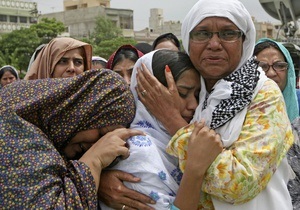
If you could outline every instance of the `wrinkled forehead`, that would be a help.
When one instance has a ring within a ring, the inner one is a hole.
[[[212,17],[207,17],[205,18],[201,21],[193,28],[190,30],[192,31],[196,28],[204,28],[202,29],[210,28],[215,26],[219,28],[231,29],[234,28],[239,29],[239,27],[233,22],[229,19],[225,17],[220,17],[214,16]]]

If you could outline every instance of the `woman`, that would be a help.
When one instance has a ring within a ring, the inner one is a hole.
[[[176,51],[180,51],[180,43],[177,37],[172,33],[166,33],[157,37],[154,41],[152,45],[152,50],[161,49],[168,49]]]
[[[236,0],[221,1],[217,0],[199,0],[188,13],[182,24],[182,43],[192,62],[201,75],[201,89],[198,106],[194,116],[194,120],[205,119],[208,126],[220,134],[225,148],[208,169],[202,185],[202,195],[200,199],[200,208],[213,209],[244,209],[270,209],[275,210],[292,209],[291,199],[287,187],[287,183],[290,177],[290,168],[285,157],[287,152],[294,140],[288,117],[285,108],[284,99],[276,83],[265,76],[255,59],[251,58],[255,43],[255,29],[250,15],[240,1]],[[142,102],[153,115],[160,121],[173,137],[168,148],[168,152],[179,157],[180,167],[184,172],[187,140],[192,129],[187,128],[179,129],[188,124],[181,117],[177,105],[170,100],[178,95],[175,85],[170,73],[168,73],[169,88],[167,89],[154,78],[145,70],[138,73],[138,92]],[[175,206],[181,209],[181,205],[174,202]],[[142,97],[141,91],[148,93]],[[161,97],[165,100],[157,100]]]
[[[99,56],[92,56],[92,69],[99,69],[106,68],[107,62],[107,60]]]
[[[78,75],[87,70],[91,69],[92,51],[92,47],[91,45],[72,38],[64,37],[52,39],[49,43],[42,47],[39,52],[32,64],[31,64],[27,73],[24,79],[27,80],[39,79],[50,78],[63,78],[72,77]]]
[[[289,52],[282,44],[275,41],[267,38],[263,38],[258,41],[254,49],[254,54],[257,58],[260,63],[259,64],[265,72],[268,77],[276,82],[281,90],[283,94],[285,100],[287,112],[291,123],[295,118],[299,116],[299,109],[297,101],[296,88],[296,79],[294,66],[293,61],[291,57]]]
[[[123,45],[120,47],[109,57],[106,68],[110,69],[116,72],[122,76],[124,78],[128,85],[130,85],[131,77],[134,65],[138,59],[144,55],[144,54],[131,45]]]
[[[5,86],[9,84],[18,80],[19,80],[19,76],[18,72],[14,67],[9,65],[6,65],[0,68],[0,88]]]
[[[190,201],[191,195],[187,197],[186,193],[176,196],[178,189],[183,191],[186,186],[184,182],[188,180],[198,180],[193,183],[196,187],[202,179],[197,176],[200,169],[200,165],[195,171],[194,168],[186,168],[191,173],[186,173],[179,188],[182,175],[178,167],[178,159],[165,153],[165,149],[171,137],[157,119],[149,113],[145,107],[139,100],[135,87],[137,83],[136,79],[137,69],[143,62],[151,72],[161,83],[167,87],[167,83],[164,71],[165,67],[171,71],[177,86],[180,96],[176,102],[180,107],[182,117],[189,123],[192,119],[194,112],[198,104],[198,99],[200,84],[200,79],[199,74],[195,69],[189,58],[185,53],[168,50],[158,50],[147,54],[138,60],[134,68],[131,85],[131,89],[134,95],[137,108],[135,117],[130,127],[147,133],[147,136],[138,136],[128,139],[128,143],[130,148],[130,157],[111,168],[128,172],[141,178],[141,182],[137,183],[126,182],[125,185],[131,189],[134,189],[149,196],[156,201],[156,205],[151,205],[156,209],[169,209],[175,199],[180,199],[181,195],[187,206],[194,202],[194,206],[198,204],[198,199],[194,199],[194,201]],[[209,130],[208,128],[201,125],[201,137],[194,140],[202,141],[201,145],[197,144],[190,148],[189,154],[191,155],[190,161],[196,161],[192,164],[199,164],[199,160],[211,155],[207,161],[207,165],[204,165],[201,173],[204,174],[209,165],[222,150],[222,145],[219,140],[220,136]],[[205,142],[212,146],[213,150],[209,150]],[[101,209],[110,209],[102,203]],[[200,191],[198,189],[194,195],[196,196]],[[196,157],[191,151],[195,151]],[[206,139],[204,135],[209,135]]]
[[[1,161],[0,166],[1,192],[0,197],[1,205],[8,209],[97,209],[97,193],[102,169],[107,167],[117,156],[128,157],[129,153],[125,140],[133,135],[142,135],[142,132],[123,128],[131,122],[134,116],[135,108],[132,94],[127,85],[118,75],[108,70],[90,70],[76,77],[65,79],[50,79],[15,82],[0,92],[0,111],[1,115],[0,124],[0,153]],[[110,132],[116,128],[121,128]]]
[[[288,50],[281,44],[273,40],[267,38],[263,38],[258,41],[256,45],[253,53],[257,58],[261,67],[265,72],[268,77],[276,82],[281,90],[283,94],[285,100],[287,112],[291,123],[299,116],[299,110],[296,92],[296,82],[295,71],[293,61]],[[300,150],[298,141],[295,142],[289,151],[287,156],[289,163],[297,176],[293,179],[289,181],[288,185],[290,194],[292,198],[294,209],[298,209],[300,205],[299,194],[299,177],[300,173],[299,166],[299,152]]]

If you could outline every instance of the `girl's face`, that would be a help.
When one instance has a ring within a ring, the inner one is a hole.
[[[63,150],[64,153],[68,159],[76,159],[74,160],[80,159],[81,156],[95,143],[104,135],[109,132],[121,127],[123,126],[114,125],[116,126],[108,126],[98,129],[92,129],[78,132],[70,141]]]
[[[198,105],[199,94],[200,90],[200,77],[198,73],[195,69],[190,69],[181,74],[181,75],[176,82],[176,84],[181,100],[177,103],[180,103],[180,107],[182,117],[189,123],[192,119],[195,111]]]
[[[85,67],[84,66],[84,53],[82,48],[75,48],[77,49],[70,50],[66,52],[63,56],[57,63],[55,66],[53,73],[52,78],[63,78],[72,77],[80,74],[83,73]]]
[[[130,85],[131,77],[134,65],[136,63],[129,59],[125,59],[119,62],[114,66],[112,70],[116,72],[122,76],[124,78],[128,85]]]
[[[3,75],[0,81],[0,84],[3,86],[7,85],[17,80],[17,79],[10,71],[6,71]]]

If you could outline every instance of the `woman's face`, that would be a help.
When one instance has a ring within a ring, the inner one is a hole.
[[[278,62],[285,62],[285,59],[283,54],[279,51],[273,47],[270,47],[263,50],[257,54],[257,60],[260,61],[267,63],[268,65],[273,65],[273,63]],[[268,71],[266,73],[267,77],[275,81],[278,85],[281,90],[282,91],[283,91],[286,85],[287,79],[288,70],[282,71],[275,71],[272,66],[270,66]]]
[[[181,98],[180,105],[181,114],[184,119],[189,123],[192,119],[196,108],[197,108],[200,89],[200,77],[198,73],[195,69],[190,69],[192,70],[187,70],[181,74],[177,81],[176,80],[176,85],[180,96]]]
[[[84,69],[84,53],[82,48],[75,48],[77,49],[70,50],[66,52],[63,56],[57,63],[55,66],[53,73],[52,78],[63,78],[72,77],[80,74],[83,73]]]
[[[206,83],[211,83],[213,86],[218,80],[227,76],[235,70],[241,60],[243,47],[243,41],[242,36],[233,42],[222,42],[219,38],[217,34],[213,34],[211,39],[204,43],[197,43],[190,39],[189,42],[189,51],[190,57],[194,65],[204,79],[205,79]],[[239,30],[236,25],[232,23],[229,19],[220,17],[208,17],[198,24],[192,31],[201,31],[216,32],[232,30]]]
[[[125,59],[119,62],[114,66],[112,70],[116,72],[122,76],[125,80],[128,85],[130,85],[131,77],[133,69],[135,62],[129,59]]]
[[[109,132],[121,127],[123,126],[114,125],[116,126],[107,126],[100,129],[92,129],[78,132],[70,141],[66,146],[63,151],[64,153],[68,159],[73,159],[77,160],[78,159],[95,143],[104,135]]]
[[[10,71],[6,71],[1,78],[1,79],[0,81],[2,86],[8,85],[9,84],[17,80],[17,79]]]

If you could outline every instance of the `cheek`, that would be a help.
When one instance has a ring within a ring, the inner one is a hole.
[[[61,77],[65,70],[66,69],[59,65],[56,65],[53,71],[53,76],[51,77],[56,78]]]

